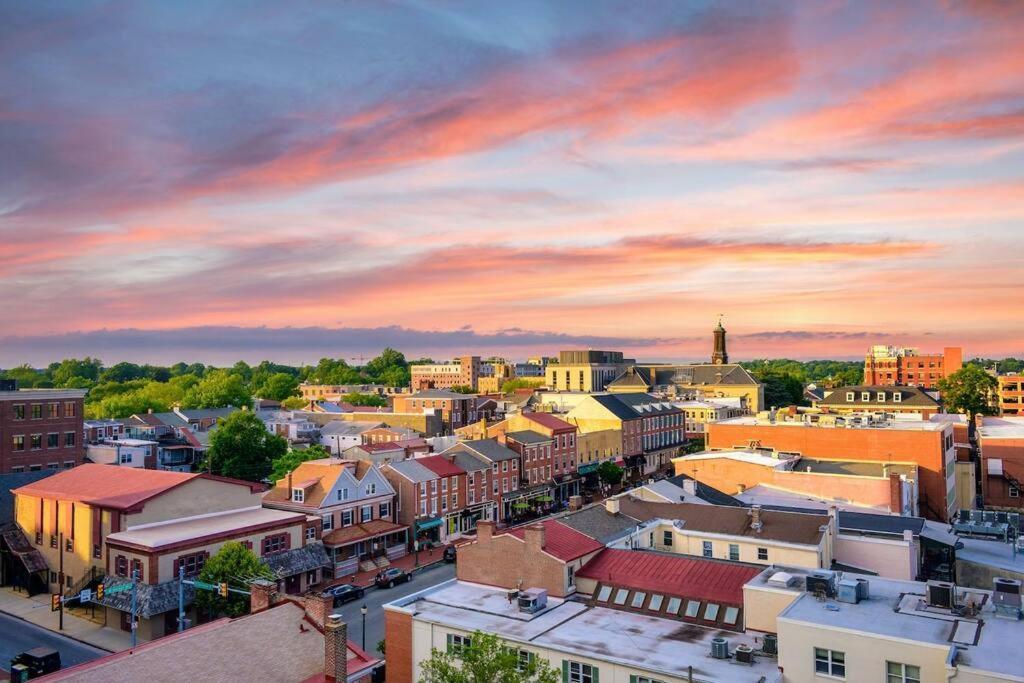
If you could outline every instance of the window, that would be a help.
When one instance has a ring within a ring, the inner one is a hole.
[[[59,403],[48,403],[47,406],[47,418],[54,419],[59,417]]]
[[[708,558],[713,557],[713,543],[710,541],[703,541],[702,546],[702,552],[703,556]]]
[[[870,392],[868,391],[863,391],[865,392],[861,392],[861,401],[866,402],[870,401]]]
[[[376,495],[376,483],[369,483],[366,487],[366,495]]]
[[[573,661],[563,660],[563,670],[565,673],[564,680],[568,683],[597,683],[597,669],[591,665]]]
[[[38,450],[42,448],[42,434],[33,434],[30,438],[30,446],[31,450]]]
[[[333,514],[327,514],[322,517],[322,527],[323,531],[328,531],[333,529]]]
[[[342,526],[345,527],[353,525],[353,509],[348,509],[341,512],[341,516]]]
[[[708,603],[705,608],[703,619],[709,621],[716,621],[717,619],[720,608],[718,604],[712,603]]]
[[[47,448],[51,449],[59,447],[59,433],[47,433]]]
[[[471,641],[470,637],[453,634],[448,634],[447,639],[447,653],[457,656],[461,656],[465,649],[471,647]]]
[[[645,676],[631,675],[631,683],[663,683],[663,681],[657,679],[653,679]]]
[[[845,678],[845,653],[841,652],[818,648],[814,648],[815,668],[815,672],[840,678]]]
[[[893,401],[896,402],[901,402],[902,398],[902,394],[899,392],[894,392],[892,396]]]
[[[360,522],[366,522],[371,521],[372,519],[373,506],[371,505],[361,506],[360,513]]]
[[[612,590],[611,586],[602,586],[599,591],[597,597],[597,601],[602,602],[607,602],[610,597]]]
[[[292,493],[291,500],[294,502],[304,502],[304,490],[300,488],[293,488]]]
[[[643,605],[646,598],[646,593],[637,591],[633,594],[633,598],[630,604],[631,607],[636,608],[642,608]]]
[[[887,679],[887,683],[921,683],[920,670],[919,666],[887,661],[886,663]]]
[[[648,605],[648,609],[654,611],[660,611],[663,601],[663,596],[658,594],[651,595],[650,601]]]
[[[262,554],[266,555],[287,550],[289,538],[287,533],[264,537],[262,544]]]
[[[877,392],[877,401],[881,403],[886,401],[885,400],[885,396],[886,396],[884,391],[881,391]]]
[[[59,463],[55,462],[52,462],[47,464],[47,468],[51,470],[55,470],[59,469]]]
[[[571,565],[567,565],[567,580],[568,586],[574,586],[574,567]]]
[[[627,589],[618,589],[615,596],[614,600],[614,604],[619,605],[624,605],[629,592]]]
[[[1008,493],[1009,497],[1014,498],[1020,498],[1020,491],[1017,487],[1010,485],[1008,488]]]
[[[695,600],[688,600],[686,606],[684,616],[691,618],[696,618],[699,612],[700,606],[700,602]]]
[[[391,512],[390,507],[390,503],[383,503],[379,504],[379,518],[386,518],[390,517]]]
[[[729,560],[735,561],[739,560],[739,544],[729,544],[728,549],[728,554]]]
[[[671,597],[666,608],[666,614],[677,615],[681,606],[681,598]]]
[[[115,573],[117,576],[126,577],[128,576],[128,558],[122,555],[118,555],[115,559]]]
[[[199,575],[204,567],[206,556],[206,552],[201,552],[193,554],[180,556],[177,561],[177,566],[184,569],[184,578],[191,578]],[[177,578],[177,573],[174,577]]]
[[[13,438],[12,450],[17,451],[21,451],[25,450],[25,439],[24,435],[14,435]]]
[[[757,559],[764,561],[768,560],[768,549],[760,546],[757,550]]]
[[[673,546],[673,533],[670,529],[663,532],[663,545],[668,546]]]
[[[735,625],[737,621],[738,617],[739,609],[736,607],[726,607],[725,612],[723,619],[723,623],[730,625]]]
[[[74,447],[76,440],[75,436],[75,432],[65,432],[65,440],[64,447]]]
[[[525,650],[517,650],[518,660],[517,669],[521,672],[527,672],[535,659],[535,654]]]
[[[18,404],[12,406],[13,413],[12,414],[12,419],[17,421],[24,420],[25,416],[25,408],[24,404]]]
[[[65,404],[64,417],[76,417],[76,404],[73,402],[66,402]]]
[[[316,529],[313,525],[306,528],[305,537],[307,541],[312,541],[316,539]]]
[[[132,461],[132,454],[130,451],[120,452],[119,460],[120,464],[130,464]]]
[[[502,472],[508,472],[508,462],[509,461],[506,460],[502,461]]]
[[[31,404],[31,419],[37,420],[42,418],[42,404]]]

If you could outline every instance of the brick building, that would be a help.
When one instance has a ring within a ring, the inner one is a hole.
[[[488,499],[496,502],[498,506],[496,519],[507,521],[512,519],[514,510],[513,506],[519,499],[521,462],[519,454],[493,439],[480,439],[459,442],[441,453],[446,456],[461,452],[470,454],[488,464],[490,468]]]
[[[86,391],[77,389],[17,389],[0,391],[0,473],[12,473],[48,469],[55,470],[73,467],[83,462],[83,404]]]
[[[450,434],[456,429],[474,422],[478,419],[477,410],[477,395],[459,393],[441,389],[428,389],[409,395],[396,396],[393,403],[395,412],[400,413],[410,413],[432,411],[440,415],[444,434]]]
[[[1024,423],[1024,416],[1005,416],[1001,417],[983,417],[977,431],[981,458],[982,498],[985,507],[1019,510],[1024,507]]]
[[[941,409],[939,402],[919,387],[909,386],[877,385],[852,385],[823,390],[822,398],[814,401],[814,407],[830,412],[840,413],[879,412],[911,414],[927,419],[939,413]]]
[[[998,406],[1000,414],[1006,416],[1024,415],[1024,374],[1017,373],[998,376]]]
[[[871,348],[865,357],[864,374],[864,384],[882,386],[908,386],[935,389],[938,382],[962,368],[963,364],[963,352],[961,347],[945,347],[943,353],[922,355],[914,348],[877,345]]]
[[[431,364],[419,364],[410,366],[411,380],[411,385],[414,390],[439,389],[449,390],[453,387],[460,386],[470,387],[474,391],[479,390],[479,382],[482,372],[481,360],[479,356],[462,356],[450,362]]]
[[[922,515],[931,519],[946,521],[956,508],[954,460],[956,451],[953,423],[928,420],[876,420],[871,417],[815,415],[789,420],[780,414],[774,419],[759,419],[751,415],[709,424],[707,445],[708,449],[763,448],[785,454],[827,460],[844,460],[880,463],[914,463],[919,467],[919,503]]]

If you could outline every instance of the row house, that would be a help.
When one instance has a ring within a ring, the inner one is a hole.
[[[112,439],[117,439],[121,437],[125,434],[125,426],[123,422],[116,420],[101,419],[99,420],[85,420],[83,423],[83,435],[85,444],[98,443]]]
[[[442,452],[442,455],[461,452],[468,453],[480,459],[489,465],[491,469],[489,498],[493,499],[498,504],[496,521],[511,522],[517,510],[516,505],[525,505],[526,492],[520,492],[520,475],[521,463],[519,454],[494,439],[479,439],[459,442]]]
[[[158,443],[154,441],[137,439],[121,438],[98,443],[86,443],[86,460],[92,463],[141,468],[156,469]]]
[[[383,426],[382,422],[368,421],[354,421],[332,420],[319,427],[319,443],[334,455],[340,457],[343,452],[351,447],[361,445],[365,443],[362,437],[364,433]]]
[[[70,468],[82,463],[84,453],[82,445],[84,390],[71,389],[0,390],[0,473],[12,473]]]
[[[550,458],[551,469],[549,478],[553,482],[556,500],[566,500],[570,497],[579,493],[580,478],[577,472],[578,458],[578,427],[552,414],[540,412],[523,412],[509,419],[510,426],[517,428],[525,427],[529,431],[541,434],[551,439]]]
[[[108,586],[129,581],[133,571],[140,582],[135,618],[137,633],[142,640],[163,636],[176,621],[178,606],[178,566],[187,560],[190,571],[230,540],[252,543],[254,551],[271,567],[284,590],[299,592],[320,581],[319,568],[327,556],[317,542],[317,529],[309,525],[304,516],[260,510],[261,487],[257,484],[203,474],[181,473],[87,463],[13,490],[18,531],[39,559],[12,579],[28,591],[73,594],[102,582]],[[107,625],[132,630],[132,612],[124,594],[112,593],[102,600]],[[185,606],[191,605],[194,595],[188,586]],[[265,540],[283,533],[287,535],[265,546]]]
[[[374,443],[403,441],[417,438],[421,435],[414,430],[403,427],[392,427],[381,424],[377,427],[366,431],[361,434],[361,443]]]
[[[393,408],[396,413],[433,411],[441,416],[442,426],[445,434],[450,434],[455,430],[477,420],[477,396],[470,394],[464,394],[441,389],[429,389],[412,394],[394,397]]]
[[[320,518],[321,539],[326,549],[333,572],[332,578],[339,578],[364,570],[372,570],[406,554],[408,526],[396,522],[394,505],[395,491],[376,464],[361,460],[324,460],[303,462],[285,478],[278,481],[263,497],[263,506],[276,509],[299,512]]]

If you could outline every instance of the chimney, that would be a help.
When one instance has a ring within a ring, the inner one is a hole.
[[[269,609],[273,602],[273,598],[276,588],[276,584],[272,581],[265,579],[257,579],[250,585],[250,612],[254,614]]]
[[[524,538],[527,552],[531,555],[539,553],[545,548],[545,530],[543,524],[535,524],[526,528],[524,532]]]
[[[324,627],[324,643],[325,647],[324,674],[325,680],[332,680],[338,682],[343,682],[347,680],[347,627],[340,614],[332,614],[327,617],[327,621]]]
[[[740,483],[737,487],[737,494],[742,494],[745,492],[746,488],[745,484]]]
[[[287,475],[287,500],[291,500],[292,496],[292,485],[293,481],[292,477],[292,473],[290,470]]]
[[[494,526],[494,522],[489,520],[479,520],[476,525],[477,537],[477,542],[483,542],[490,541],[493,535]]]
[[[608,498],[605,502],[605,506],[608,513],[615,515],[619,514],[619,509],[620,507],[618,498]]]
[[[682,487],[686,495],[696,496],[697,486],[697,481],[694,479],[684,479],[682,483],[683,485]]]
[[[147,410],[147,414],[153,414],[153,410],[152,408],[148,408]]]
[[[333,611],[333,596],[329,594],[325,596],[316,591],[309,591],[304,597],[304,607],[307,617],[319,627],[324,629],[328,615]]]
[[[761,533],[763,527],[763,523],[761,519],[761,505],[752,505],[749,512],[751,518],[750,527],[757,533]]]

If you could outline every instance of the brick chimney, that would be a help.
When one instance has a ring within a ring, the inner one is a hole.
[[[749,511],[751,520],[750,523],[750,528],[760,534],[763,528],[763,523],[761,519],[761,505],[752,505]]]
[[[620,506],[618,498],[608,498],[605,502],[605,506],[608,513],[615,515],[619,514],[619,510]]]
[[[527,553],[531,555],[539,553],[544,549],[545,543],[545,530],[542,524],[537,524],[527,527],[524,531],[524,538]]]
[[[324,674],[325,680],[330,680],[343,682],[347,680],[347,627],[340,614],[330,614],[324,626],[324,641],[325,647]]]
[[[276,589],[276,584],[272,581],[265,579],[256,579],[250,586],[250,611],[254,614],[268,609],[273,603],[274,593]]]
[[[333,611],[333,595],[327,595],[325,596],[315,591],[310,591],[304,597],[304,608],[307,616],[319,627],[324,627],[326,623],[328,615]]]
[[[494,526],[494,522],[489,520],[479,520],[476,525],[477,537],[477,542],[489,542],[493,536]]]
[[[889,489],[890,499],[889,503],[890,511],[897,514],[902,514],[902,501],[903,495],[901,476],[897,473],[889,473]]]

